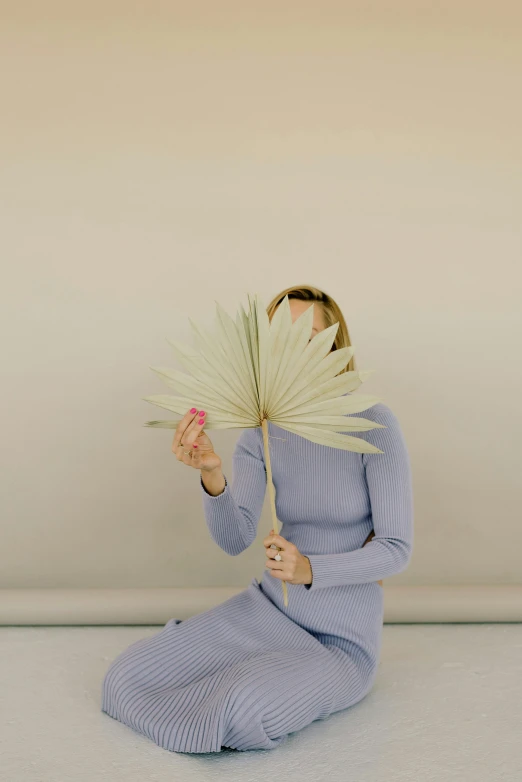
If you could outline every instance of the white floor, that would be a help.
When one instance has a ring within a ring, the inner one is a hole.
[[[124,648],[137,639],[157,633],[161,627],[0,627],[0,778],[6,782],[120,782],[208,782],[225,778],[231,782],[338,782],[489,782],[522,780],[522,624],[385,625],[382,654],[378,677],[371,693],[352,708],[315,723],[290,736],[275,750],[193,755],[170,753],[99,711],[101,683],[107,665]]]

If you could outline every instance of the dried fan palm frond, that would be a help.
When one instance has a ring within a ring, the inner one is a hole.
[[[152,395],[142,399],[183,417],[193,405],[206,410],[205,429],[262,428],[273,528],[278,531],[268,439],[268,422],[318,444],[361,453],[383,453],[369,442],[345,433],[382,428],[380,423],[351,415],[371,407],[381,400],[373,396],[351,394],[373,371],[344,371],[354,353],[353,346],[332,350],[339,323],[335,323],[310,339],[313,322],[313,303],[292,323],[288,295],[281,301],[270,323],[266,309],[258,295],[248,294],[249,308],[247,313],[241,305],[234,321],[216,301],[215,329],[212,334],[189,320],[195,338],[196,350],[168,339],[182,367],[190,374],[167,368],[149,367],[179,395]],[[173,420],[148,421],[145,426],[176,429],[181,418]],[[282,580],[285,604],[287,605],[287,584]]]

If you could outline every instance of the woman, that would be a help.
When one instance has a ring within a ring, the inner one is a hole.
[[[103,683],[103,711],[170,751],[196,753],[275,748],[291,733],[360,701],[372,688],[379,662],[383,616],[382,578],[404,571],[410,559],[413,545],[413,506],[409,456],[397,418],[387,406],[379,402],[361,415],[385,426],[358,434],[384,452],[363,454],[317,444],[269,423],[270,449],[278,519],[283,523],[280,535],[273,531],[264,540],[266,562],[261,583],[254,578],[245,590],[216,606],[183,621],[172,617],[158,634],[134,643],[111,663]],[[266,475],[261,428],[242,430],[233,455],[233,478],[231,487],[222,471],[222,463],[204,429],[206,412],[192,407],[175,430],[172,449],[180,463],[200,471],[200,487],[207,526],[214,541],[231,556],[238,555],[254,542],[266,490]],[[351,344],[342,311],[328,294],[309,286],[283,290],[268,306],[269,319],[287,294],[293,320],[314,303],[312,336],[338,321],[334,350]],[[284,607],[281,579],[288,584],[288,606]],[[353,358],[344,371],[354,369]]]

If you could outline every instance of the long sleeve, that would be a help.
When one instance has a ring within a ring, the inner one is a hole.
[[[202,492],[205,517],[212,539],[227,553],[234,556],[239,554],[252,544],[256,537],[258,524],[264,501],[267,479],[262,445],[256,429],[245,429],[238,438],[232,458],[232,487],[226,479],[225,489],[221,494],[214,496],[207,492],[200,476],[200,484]]]
[[[383,405],[379,405],[365,412],[365,416],[387,427],[367,431],[359,435],[381,449],[384,453],[362,454],[371,507],[375,537],[363,547],[346,553],[308,556],[312,571],[312,583],[305,586],[310,591],[329,586],[374,582],[401,572],[406,568],[410,560],[413,546],[413,498],[410,462],[406,444],[397,418],[389,408]]]

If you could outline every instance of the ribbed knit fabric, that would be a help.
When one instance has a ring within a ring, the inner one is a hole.
[[[378,446],[384,453],[362,454],[319,445],[269,423],[269,442],[280,534],[309,558],[314,576],[311,585],[287,584],[289,605],[284,607],[281,581],[265,570],[260,583],[254,577],[247,588],[220,605],[182,621],[173,617],[157,635],[134,643],[113,661],[104,679],[102,710],[169,750],[189,753],[219,752],[222,747],[241,749],[270,749],[279,745],[290,733],[358,702],[370,691],[376,675],[381,645],[384,589],[376,582],[406,569],[413,549],[413,501],[409,455],[397,418],[386,405],[379,403],[360,414],[387,427],[356,434]],[[254,542],[266,491],[266,472],[261,428],[243,430],[234,450],[232,481],[219,496],[209,495],[200,481],[205,518],[212,538],[227,554],[238,555]],[[375,537],[362,547],[373,528]],[[264,547],[259,554],[265,562]]]

